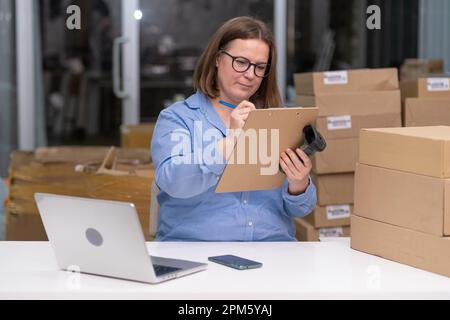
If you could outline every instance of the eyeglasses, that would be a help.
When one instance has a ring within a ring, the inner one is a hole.
[[[264,78],[268,76],[270,68],[269,69],[270,64],[266,63],[259,63],[255,64],[250,62],[251,61],[244,57],[234,56],[223,50],[219,52],[228,55],[231,59],[232,57],[232,66],[235,71],[239,73],[243,73],[247,71],[252,66],[254,66],[254,75],[260,78]]]

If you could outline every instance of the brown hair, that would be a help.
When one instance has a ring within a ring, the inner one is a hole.
[[[238,17],[225,22],[215,33],[210,40],[208,45],[202,54],[198,62],[194,75],[194,89],[199,90],[211,98],[216,98],[219,94],[219,90],[217,86],[217,69],[215,65],[217,56],[222,49],[226,49],[226,46],[232,41],[238,39],[258,39],[264,41],[269,47],[270,52],[268,64],[270,64],[268,72],[268,76],[263,79],[259,89],[250,99],[251,103],[261,104],[263,108],[269,108],[280,107],[281,103],[281,99],[277,84],[276,75],[276,65],[277,57],[276,48],[272,32],[269,29],[262,21],[249,17]]]

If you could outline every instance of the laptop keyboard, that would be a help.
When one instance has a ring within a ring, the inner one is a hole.
[[[166,266],[153,264],[154,269],[156,277],[157,276],[161,276],[170,273],[175,272],[179,270],[181,270],[181,268],[178,268]]]

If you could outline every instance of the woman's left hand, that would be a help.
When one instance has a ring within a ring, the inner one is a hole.
[[[280,164],[286,175],[288,180],[289,184],[288,192],[292,195],[298,195],[303,194],[306,190],[309,184],[309,176],[312,168],[312,164],[309,158],[302,150],[298,149],[295,152],[290,149],[286,150],[288,151],[282,153],[280,159]]]

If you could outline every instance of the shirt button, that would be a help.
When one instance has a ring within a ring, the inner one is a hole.
[[[244,200],[243,203],[246,204],[248,203],[247,200]]]
[[[249,226],[253,226],[253,222],[251,220],[248,224]]]

